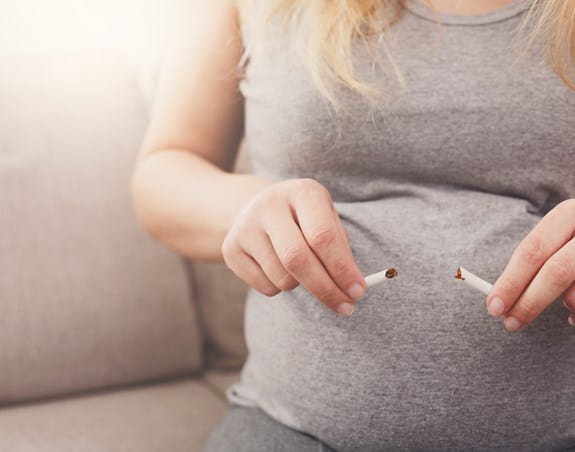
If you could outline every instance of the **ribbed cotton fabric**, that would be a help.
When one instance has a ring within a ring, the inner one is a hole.
[[[337,117],[313,89],[302,66],[290,51],[282,27],[272,24],[264,41],[255,41],[246,22],[243,36],[252,52],[241,88],[246,100],[247,142],[256,174],[279,179],[311,177],[328,187],[348,231],[353,252],[364,275],[395,265],[401,276],[370,290],[349,319],[334,314],[301,287],[270,299],[252,290],[248,296],[245,324],[249,355],[240,381],[228,390],[228,399],[234,403],[259,406],[274,419],[315,436],[339,451],[422,450],[559,450],[575,445],[575,329],[567,324],[568,313],[558,301],[523,331],[510,333],[486,312],[485,297],[452,277],[459,264],[492,283],[502,271],[515,247],[547,211],[564,199],[575,197],[575,94],[564,85],[547,62],[533,50],[517,62],[518,49],[512,46],[513,33],[530,3],[520,0],[492,13],[471,17],[435,15],[422,4],[412,0],[387,37],[375,36],[372,43],[386,61],[384,44],[393,56],[406,84],[402,89],[388,61],[378,68],[360,43],[355,52],[357,70],[386,95],[373,107],[343,88],[339,93],[346,111]]]

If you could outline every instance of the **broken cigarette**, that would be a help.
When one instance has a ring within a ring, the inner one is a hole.
[[[462,267],[458,267],[456,273],[455,278],[464,281],[465,283],[486,295],[488,295],[492,288],[492,284],[491,284],[475,275]]]
[[[370,275],[365,277],[365,281],[368,288],[381,283],[382,282],[394,278],[398,276],[398,272],[395,268],[391,267],[384,270]]]

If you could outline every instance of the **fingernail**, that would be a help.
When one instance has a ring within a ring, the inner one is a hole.
[[[359,284],[358,283],[354,283],[348,288],[347,292],[350,297],[355,301],[356,301],[364,297],[365,293],[365,289]]]
[[[345,302],[340,304],[336,307],[336,311],[340,314],[346,316],[350,316],[354,311],[355,307],[354,305],[350,303]]]
[[[522,325],[520,321],[514,317],[510,316],[504,319],[504,324],[505,328],[509,331],[515,331],[521,328]]]
[[[504,312],[505,308],[504,302],[500,299],[500,298],[496,297],[492,299],[491,299],[488,305],[488,311],[491,315],[495,317],[499,317]]]
[[[574,320],[573,316],[569,316],[568,321],[568,322],[570,325],[575,327],[575,318]]]

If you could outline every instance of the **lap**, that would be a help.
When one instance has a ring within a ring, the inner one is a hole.
[[[231,404],[225,414],[212,431],[203,452],[320,452],[335,452],[334,450],[313,436],[293,429],[282,424],[269,416],[259,408],[238,406]]]

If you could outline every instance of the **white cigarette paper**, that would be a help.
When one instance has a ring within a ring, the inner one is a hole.
[[[398,273],[396,269],[391,267],[384,270],[370,275],[364,278],[368,289],[373,286],[381,283],[384,281],[397,277]]]
[[[458,267],[455,278],[460,280],[479,291],[488,296],[492,288],[492,284],[491,284],[475,275],[462,267]]]

